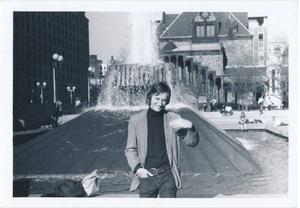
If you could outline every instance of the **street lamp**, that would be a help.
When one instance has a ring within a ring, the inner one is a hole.
[[[44,82],[43,81],[42,86],[40,82],[37,82],[36,84],[38,88],[41,88],[41,92],[40,96],[41,100],[41,103],[43,103],[43,90],[46,88],[47,84],[48,83]]]
[[[89,73],[88,80],[88,105],[90,105],[90,86],[91,74],[94,73],[95,69],[93,67],[89,67],[88,69]]]
[[[72,92],[74,92],[76,88],[74,85],[72,88],[72,90],[68,85],[67,89],[69,93],[70,92],[71,103],[72,105]]]
[[[63,61],[63,57],[62,55],[58,55],[56,52],[54,55],[53,53],[53,88],[54,104],[56,101],[56,89],[55,74],[55,69],[58,65],[58,61],[60,63]],[[60,65],[59,63],[59,67],[61,67],[61,63]]]

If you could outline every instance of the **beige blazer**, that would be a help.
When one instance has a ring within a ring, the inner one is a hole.
[[[133,173],[135,167],[140,163],[144,168],[146,160],[148,147],[147,149],[148,142],[147,141],[148,136],[147,125],[147,111],[143,111],[130,117],[128,128],[128,138],[125,153],[129,165]],[[180,156],[180,149],[179,142],[181,138],[188,146],[194,146],[198,144],[199,140],[199,137],[197,129],[195,132],[188,130],[186,136],[182,138],[176,135],[174,129],[169,126],[169,122],[180,117],[178,114],[171,112],[165,111],[164,116],[164,130],[165,134],[166,144],[167,153],[170,164],[171,170],[173,174],[177,188],[177,189],[181,189],[180,168],[180,164],[179,160]],[[130,191],[134,191],[138,189],[140,180],[136,173],[131,184]]]

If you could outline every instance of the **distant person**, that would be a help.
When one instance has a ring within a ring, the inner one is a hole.
[[[274,116],[272,117],[274,122],[274,127],[279,126],[287,126],[288,124],[282,122],[280,118]]]
[[[81,102],[79,98],[76,98],[75,103],[75,111],[78,112],[81,108]]]
[[[220,113],[224,116],[226,116],[225,104],[224,106],[223,104],[221,110],[220,108]]]
[[[271,112],[273,102],[272,101],[270,96],[268,96],[267,104],[269,112],[270,110]]]
[[[20,131],[25,130],[25,123],[24,119],[18,119],[16,127],[16,131]]]
[[[285,101],[283,100],[281,105],[281,109],[284,110],[285,106]]]
[[[216,106],[215,105],[217,102],[216,98],[213,98],[212,101],[212,111],[215,111],[216,110]]]
[[[148,110],[141,112],[130,117],[128,128],[128,138],[125,153],[129,165],[134,175],[131,185],[130,191],[134,191],[139,188],[139,196],[142,198],[157,198],[158,195],[161,198],[176,198],[177,192],[181,187],[180,164],[179,166],[180,142],[182,141],[188,146],[194,147],[199,141],[199,137],[198,132],[195,126],[191,121],[181,118],[178,114],[171,112],[165,110],[166,105],[169,104],[171,93],[170,87],[161,81],[153,85],[147,95],[147,102],[149,106]]]
[[[59,99],[57,102],[59,113],[59,117],[62,117],[62,103]]]
[[[227,107],[226,105],[225,112],[226,116],[230,116],[233,115],[233,111],[231,106],[229,104]]]
[[[259,112],[261,123],[266,123],[265,120],[264,115],[262,110],[259,111]]]
[[[241,112],[239,123],[241,126],[241,130],[243,131],[247,131],[247,123],[246,125],[247,121],[246,116],[244,112]]]
[[[261,96],[258,101],[259,107],[260,105],[260,110],[263,110],[264,99],[263,96]]]
[[[54,127],[57,127],[58,125],[59,116],[60,118],[62,115],[62,102],[60,101],[58,101],[54,103],[54,108],[53,119]]]

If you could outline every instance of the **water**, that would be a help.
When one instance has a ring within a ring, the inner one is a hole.
[[[154,13],[136,12],[131,13],[129,18],[129,22],[131,26],[131,36],[130,41],[129,52],[126,63],[130,64],[134,63],[145,64],[155,64],[159,62],[158,55],[158,51],[156,46],[157,44],[156,31],[156,27],[154,24]]]
[[[126,60],[126,64],[117,64],[109,66],[106,75],[102,89],[98,99],[98,104],[97,108],[113,109],[111,107],[117,108],[132,107],[138,106],[144,108],[146,105],[146,95],[153,83],[162,82],[168,84],[171,89],[171,96],[170,105],[180,105],[186,107],[193,105],[195,103],[196,99],[179,86],[180,81],[179,80],[178,71],[173,64],[165,63],[159,60],[158,49],[158,42],[156,32],[156,26],[154,23],[154,13],[136,12],[132,12],[129,19],[131,27],[129,53]]]
[[[287,139],[278,136],[264,131],[250,131],[246,132],[236,131],[227,131],[228,134],[234,137],[240,141],[243,145],[250,153],[253,158],[262,169],[262,173],[265,177],[265,180],[261,180],[268,185],[264,187],[257,187],[263,189],[267,189],[275,191],[283,192],[288,190],[288,169],[289,165],[288,160],[288,154],[289,144]]]

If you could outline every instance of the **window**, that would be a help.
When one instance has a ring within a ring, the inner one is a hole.
[[[213,25],[197,25],[196,28],[196,37],[198,38],[211,37],[215,37],[215,26]]]
[[[207,25],[207,37],[214,37],[215,35],[215,26],[213,25]]]
[[[196,37],[205,37],[205,35],[204,26],[196,26]]]

